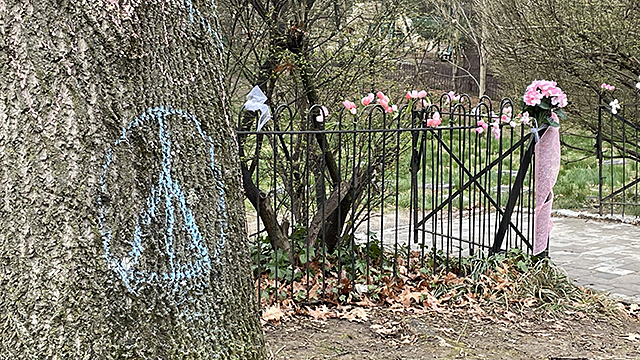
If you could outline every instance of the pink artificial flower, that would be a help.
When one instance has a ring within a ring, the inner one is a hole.
[[[421,91],[417,93],[417,97],[421,99],[427,96],[427,92],[425,90],[421,90]]]
[[[388,104],[389,100],[389,99],[383,92],[379,91],[378,90],[377,94],[376,94],[379,100],[385,100]]]
[[[325,106],[321,106],[321,110],[320,115],[317,116],[316,119],[317,122],[323,122],[325,118],[326,118],[329,116],[329,112],[327,108]]]
[[[407,91],[405,98],[408,100],[412,98],[412,96],[411,92]]]
[[[514,121],[510,121],[509,124],[512,128],[514,128],[518,126],[518,123]]]
[[[474,130],[479,134],[481,134],[486,130],[487,130],[489,125],[483,120],[478,120],[477,123],[478,127]]]
[[[520,122],[526,125],[529,125],[531,121],[530,116],[528,112],[523,112],[525,113],[521,113],[517,116],[520,120]]]
[[[394,111],[393,108],[394,107],[389,106],[384,109],[386,113],[392,113]]]
[[[407,92],[406,98],[409,99],[414,99],[418,98],[418,92],[417,90],[413,90],[409,92]]]
[[[554,105],[558,106],[560,108],[566,107],[568,103],[568,101],[567,97],[565,93],[560,93],[560,94],[551,99],[551,104]]]
[[[355,115],[357,113],[356,106],[354,103],[348,100],[344,100],[343,104],[345,108]]]
[[[392,111],[396,112],[394,111],[398,111],[398,109],[397,104],[396,106],[395,104],[391,106],[392,110]]]
[[[455,93],[454,91],[450,91],[446,94],[448,95],[447,102],[447,103],[450,101],[456,101],[456,102],[460,101],[461,97],[460,95],[455,95]]]
[[[501,132],[500,128],[499,123],[495,122],[496,123],[492,123],[492,132],[496,140],[500,138]]]
[[[543,81],[535,80],[527,87],[526,92],[533,91],[537,90],[540,85]]]
[[[383,106],[384,109],[385,107],[385,109],[389,106],[388,103],[388,99],[383,99],[385,98],[380,99],[380,98],[377,100],[379,104]]]
[[[560,92],[562,92],[557,87],[557,83],[553,81],[546,81],[542,80],[538,86],[543,96],[554,96]]]
[[[528,90],[523,97],[523,101],[524,101],[526,105],[533,106],[538,105],[540,104],[543,97],[543,95],[539,92],[535,90]]]
[[[442,120],[439,113],[440,112],[434,112],[432,116],[432,117],[427,120],[427,126],[432,127],[436,127],[442,124]]]
[[[601,84],[601,89],[610,91],[614,91],[615,90],[615,86],[604,83]]]
[[[365,106],[369,105],[374,99],[374,95],[373,93],[369,93],[367,96],[362,98],[361,101],[362,105]]]

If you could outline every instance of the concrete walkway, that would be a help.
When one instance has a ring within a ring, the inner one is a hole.
[[[565,212],[560,211],[553,217],[554,227],[550,236],[550,242],[549,255],[555,264],[565,269],[569,277],[576,279],[577,283],[598,290],[608,292],[613,296],[629,302],[640,303],[640,226],[613,221],[599,220],[594,217],[586,218],[584,214],[579,217],[577,213]],[[569,217],[559,217],[557,214],[569,214]]]

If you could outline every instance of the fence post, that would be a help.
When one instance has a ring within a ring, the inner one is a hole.
[[[413,237],[414,243],[417,243],[418,235],[418,229],[417,225],[418,219],[418,195],[417,172],[419,171],[420,159],[420,153],[418,150],[418,141],[421,133],[417,130],[417,126],[421,126],[422,120],[419,114],[416,110],[412,110],[412,128],[415,129],[411,132],[412,140],[411,152],[412,152],[410,168],[411,176],[411,186],[410,190],[411,194],[410,207],[410,212],[411,216],[410,221],[413,220]],[[410,223],[410,229],[412,228]]]

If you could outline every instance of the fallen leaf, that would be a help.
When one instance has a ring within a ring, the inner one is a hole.
[[[285,315],[283,311],[281,309],[279,305],[275,305],[270,307],[265,308],[265,309],[262,314],[262,320],[265,322],[271,322],[277,324],[279,324],[281,319]]]
[[[326,305],[322,305],[321,307],[316,307],[315,311],[308,307],[307,308],[308,315],[314,318],[314,320],[321,320],[325,321],[329,318],[334,318],[338,316],[329,310]]]
[[[363,307],[372,307],[374,304],[370,301],[366,295],[364,296],[363,296],[362,300],[358,302],[356,302],[353,304]]]
[[[628,333],[627,335],[623,336],[624,339],[632,341],[636,341],[640,340],[640,334],[634,333]]]
[[[412,298],[418,305],[422,296],[423,295],[419,292],[411,292],[409,288],[405,288],[405,289],[402,293],[398,295],[398,299],[402,304],[406,308],[410,307]]]
[[[349,293],[352,289],[351,281],[347,278],[346,277],[342,277],[340,280],[341,290],[340,292],[345,295]]]
[[[380,335],[385,335],[385,336],[393,334],[398,329],[394,328],[396,327],[388,328],[381,325],[375,324],[370,326],[371,329],[376,333]]]
[[[367,320],[369,316],[368,311],[362,308],[353,308],[352,310],[346,313],[342,314],[341,318],[349,320],[349,321],[362,322]]]

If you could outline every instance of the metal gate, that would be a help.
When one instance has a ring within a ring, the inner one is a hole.
[[[519,248],[527,252],[532,251],[534,198],[533,167],[534,141],[530,131],[520,126],[512,128],[507,121],[501,121],[500,137],[496,140],[494,134],[478,133],[478,122],[490,123],[498,119],[509,120],[514,107],[510,100],[503,100],[496,109],[488,98],[484,98],[476,108],[465,107],[465,102],[442,108],[435,106],[413,113],[414,123],[423,125],[420,131],[413,132],[411,169],[412,189],[412,242],[425,252],[429,247],[434,265],[439,252],[445,254],[446,262],[452,257],[459,259],[470,255],[495,253],[513,248]],[[450,125],[444,128],[432,128],[424,126],[429,118],[436,112],[449,119]]]
[[[598,129],[596,143],[599,172],[599,215],[603,214],[636,217],[640,216],[640,199],[639,195],[640,171],[640,101],[636,92],[635,97],[619,103],[619,108],[612,109],[614,99],[603,94],[598,96]]]

